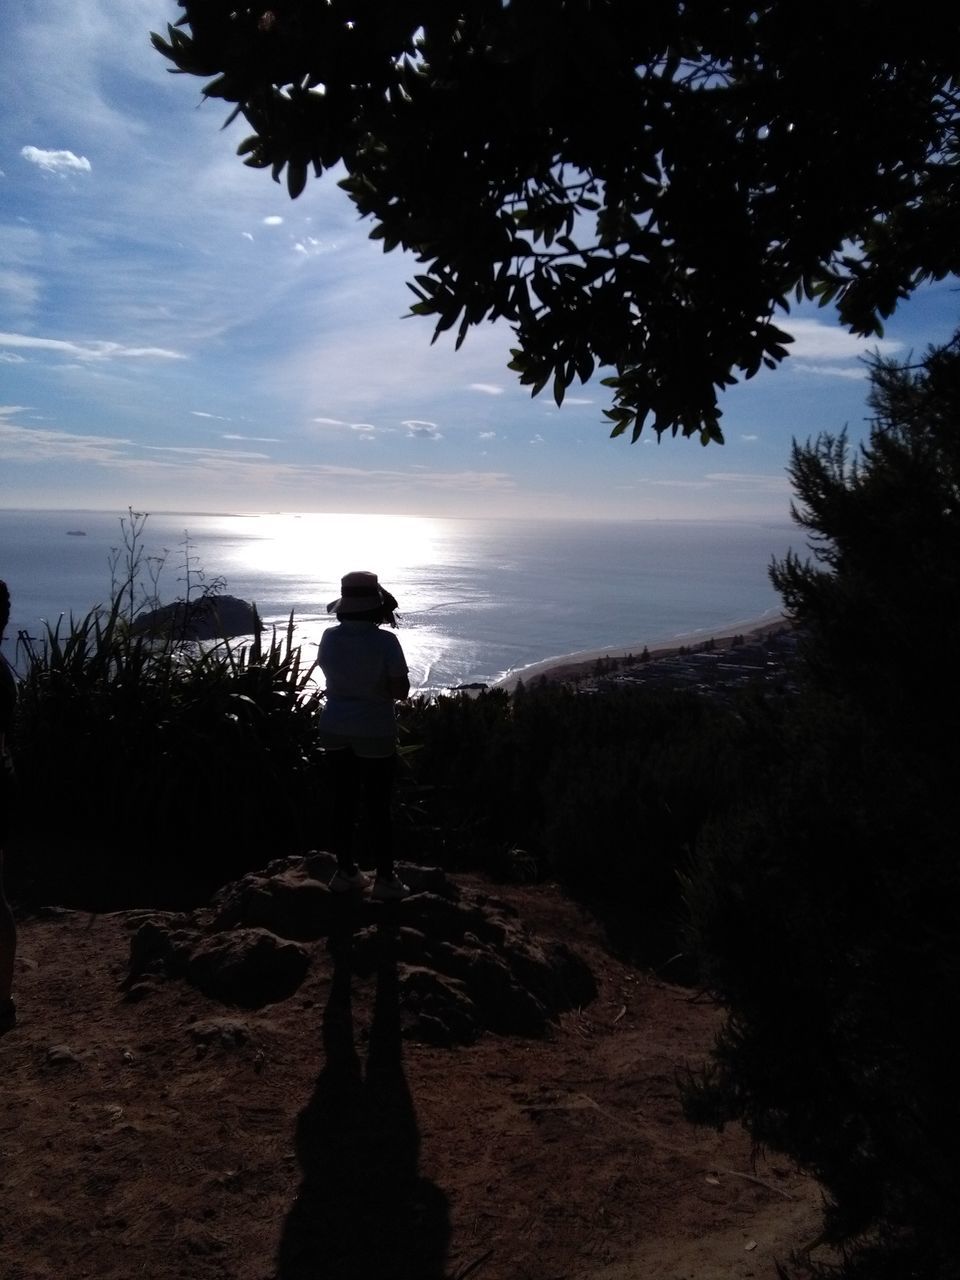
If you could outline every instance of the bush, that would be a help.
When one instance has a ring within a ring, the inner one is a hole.
[[[957,602],[960,525],[960,348],[931,352],[918,370],[876,362],[871,403],[877,414],[869,441],[851,465],[843,436],[795,446],[792,473],[800,502],[796,519],[813,534],[819,566],[792,557],[774,569],[774,578],[807,639],[801,695],[765,754],[753,797],[703,836],[687,889],[703,982],[728,1012],[712,1062],[687,1093],[688,1115],[716,1125],[741,1120],[757,1142],[788,1154],[816,1175],[827,1191],[826,1236],[846,1250],[843,1275],[953,1280],[960,1272],[954,1165],[960,1129],[951,1057],[943,1047],[960,1015],[960,866],[957,859],[960,688],[955,659],[960,630]]]
[[[21,686],[15,747],[22,802],[20,847],[30,858],[14,857],[13,872],[22,892],[90,907],[197,903],[227,878],[308,842],[317,804],[317,754],[313,748],[317,694],[310,681],[312,670],[292,641],[292,618],[285,634],[239,647],[225,640],[206,648],[169,636],[151,639],[133,632],[126,584],[115,592],[110,609],[49,629],[40,645],[27,645],[27,670]]]
[[[604,921],[616,948],[632,958],[662,965],[677,953],[683,928],[680,876],[706,817],[726,807],[742,782],[743,718],[690,693],[622,689],[585,693],[545,682],[520,689],[511,697],[501,690],[416,703],[403,714],[403,740],[410,747],[401,792],[405,799],[407,827],[404,838],[414,856],[425,856],[451,868],[477,867],[497,877],[556,879]]]

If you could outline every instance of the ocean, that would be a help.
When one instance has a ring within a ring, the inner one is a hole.
[[[464,683],[507,681],[549,660],[686,643],[777,617],[781,605],[767,575],[772,557],[806,549],[802,533],[790,523],[728,522],[515,520],[324,514],[235,515],[150,513],[142,530],[143,551],[159,574],[159,596],[165,602],[185,595],[187,570],[225,579],[225,592],[255,603],[268,626],[284,627],[292,611],[296,638],[310,657],[328,618],[325,603],[339,595],[339,576],[353,568],[373,569],[400,602],[400,638],[410,666],[413,689],[436,693]],[[123,551],[121,512],[1,510],[0,515],[0,575],[9,585],[13,608],[3,652],[14,662],[18,632],[43,635],[43,622],[82,615],[111,597],[111,556]]]

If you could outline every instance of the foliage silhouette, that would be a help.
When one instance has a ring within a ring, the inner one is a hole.
[[[313,669],[293,642],[292,616],[285,632],[265,640],[259,629],[249,644],[191,645],[173,630],[151,636],[136,630],[137,611],[152,603],[156,582],[137,605],[136,576],[140,566],[141,521],[126,552],[126,572],[114,580],[111,606],[49,627],[41,643],[23,639],[27,668],[21,685],[15,743],[21,781],[24,834],[31,855],[18,872],[27,892],[89,906],[194,904],[230,877],[257,864],[265,846],[278,853],[304,847],[316,805],[316,770],[313,740],[317,692],[311,680]]]
[[[185,15],[152,43],[178,70],[205,78],[204,96],[228,102],[253,128],[238,150],[249,166],[268,169],[297,198],[309,177],[344,165],[342,185],[387,252],[400,245],[417,257],[412,312],[434,320],[434,337],[454,329],[458,346],[473,325],[503,317],[517,336],[511,367],[535,394],[549,385],[558,405],[572,382],[609,372],[611,434],[637,437],[648,419],[654,430],[720,441],[718,391],[784,359],[790,338],[773,323],[792,296],[838,303],[841,319],[855,334],[880,334],[883,319],[924,280],[940,280],[958,268],[958,19],[953,9],[929,7],[905,20],[901,8],[875,0],[814,13],[787,0],[638,4],[633,0],[566,0],[549,8],[526,2],[399,0],[389,6],[289,0],[246,7],[226,0],[179,0]]]
[[[687,865],[691,847],[706,819],[726,807],[749,779],[749,714],[720,707],[694,694],[633,688],[579,693],[569,687],[543,682],[520,688],[511,696],[502,690],[412,703],[401,716],[402,739],[419,747],[408,753],[400,793],[405,802],[400,837],[413,856],[454,868],[478,868],[506,879],[554,878],[605,922],[612,945],[631,958],[660,966],[675,958],[683,943],[684,916],[679,875]]]
[[[771,740],[753,798],[703,837],[686,891],[696,931],[703,981],[729,1012],[710,1067],[688,1092],[688,1114],[715,1124],[741,1119],[758,1143],[786,1152],[814,1173],[828,1192],[825,1234],[848,1251],[845,1276],[958,1276],[955,1159],[960,1130],[951,1056],[943,1051],[944,1035],[960,1014],[960,876],[956,854],[960,749],[952,731],[960,713],[958,575],[960,557],[960,346],[928,351],[918,369],[876,360],[871,371],[874,418],[869,440],[851,462],[844,436],[825,436],[795,447],[791,471],[798,498],[796,517],[814,538],[815,564],[792,557],[774,566],[773,577],[806,637],[801,695]]]

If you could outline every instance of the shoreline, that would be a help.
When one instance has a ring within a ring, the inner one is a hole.
[[[713,640],[723,647],[737,636],[743,636],[745,640],[757,640],[791,625],[789,618],[781,611],[772,611],[765,615],[714,631],[703,629],[681,633],[655,641],[643,641],[631,646],[621,645],[560,655],[511,671],[491,683],[490,687],[513,692],[518,683],[544,677],[549,680],[560,681],[587,674],[597,660],[607,658],[623,659],[631,655],[638,660],[645,647],[651,659],[675,656],[681,648],[690,648]]]

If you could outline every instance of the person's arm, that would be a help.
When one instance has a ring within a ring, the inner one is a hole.
[[[408,670],[405,656],[397,638],[388,632],[380,632],[381,640],[385,647],[387,656],[386,665],[386,690],[389,697],[396,701],[403,701],[408,698],[410,690]]]
[[[393,700],[403,701],[409,696],[410,688],[409,680],[407,675],[400,676],[394,675],[387,678],[388,693]]]

